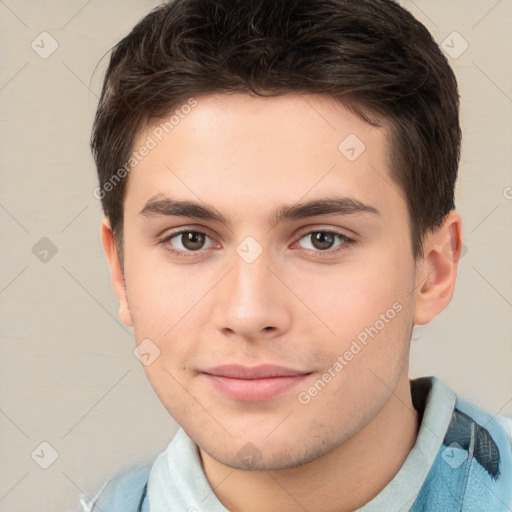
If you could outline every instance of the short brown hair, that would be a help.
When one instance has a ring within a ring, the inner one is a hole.
[[[413,255],[417,258],[423,254],[423,239],[427,231],[439,227],[454,205],[454,192],[460,153],[459,98],[455,76],[445,57],[427,29],[406,10],[391,0],[175,0],[154,8],[113,48],[93,126],[91,147],[97,168],[103,211],[110,221],[122,260],[123,203],[128,172],[115,173],[128,162],[137,134],[194,95],[223,92],[241,92],[266,96],[294,93],[323,94],[338,100],[359,114],[369,123],[379,126],[378,118],[387,122],[390,128],[390,147],[391,177],[400,187],[407,202]]]

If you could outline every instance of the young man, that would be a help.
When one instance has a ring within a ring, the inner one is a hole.
[[[121,473],[107,482],[89,508],[100,511],[302,511],[342,512],[355,511],[503,512],[512,510],[512,461],[509,424],[461,400],[436,378],[408,379],[408,360],[412,326],[429,323],[451,301],[461,249],[461,220],[453,205],[460,146],[457,85],[452,70],[425,27],[392,0],[259,0],[251,3],[222,0],[176,0],[152,10],[114,49],[104,83],[91,141],[100,181],[96,194],[105,209],[102,238],[123,322],[133,327],[143,368],[159,399],[181,427],[167,449],[151,465]]]

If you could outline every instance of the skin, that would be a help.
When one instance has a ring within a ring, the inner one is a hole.
[[[102,243],[111,268],[112,285],[119,299],[121,320],[133,328],[137,344],[148,337],[161,353],[144,371],[163,405],[198,446],[205,473],[220,501],[231,511],[352,511],[376,496],[397,473],[414,444],[418,429],[418,416],[412,404],[408,376],[409,343],[413,324],[427,324],[449,304],[453,293],[461,244],[461,218],[452,210],[439,230],[427,233],[423,258],[413,259],[406,204],[401,191],[389,175],[387,128],[374,128],[340,104],[324,96],[291,94],[263,99],[244,94],[214,94],[197,98],[199,104],[130,172],[124,206],[124,276],[108,220],[102,222]],[[219,364],[261,365],[275,364],[307,373],[299,385],[272,399],[257,402],[232,399],[216,389],[200,371]],[[358,200],[380,212],[319,215],[274,223],[270,218],[280,207],[336,195]],[[140,213],[149,199],[159,195],[211,205],[230,221],[228,226],[214,220]],[[349,361],[306,405],[298,400],[298,394],[311,388],[351,346],[353,340],[397,303],[401,310]],[[349,134],[356,134],[367,149],[354,161],[349,161],[337,148]],[[235,250],[249,235],[256,240],[263,252],[249,264]],[[194,251],[182,236],[164,239],[179,228],[205,233],[204,244]],[[315,246],[312,234],[333,231],[354,239],[355,244],[334,236],[331,245]],[[151,133],[151,128],[139,135],[134,148],[140,147]],[[245,447],[253,457],[243,460],[238,451]],[[182,252],[173,255],[166,246]]]

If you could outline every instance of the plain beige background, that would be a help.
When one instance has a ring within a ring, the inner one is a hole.
[[[0,231],[3,249],[0,270],[1,343],[0,440],[1,457],[0,510],[12,512],[32,510],[47,512],[76,508],[81,491],[92,496],[106,479],[121,468],[152,459],[166,447],[177,427],[153,393],[134,354],[132,332],[121,324],[99,238],[100,205],[91,192],[98,185],[88,143],[106,60],[93,72],[104,53],[133,27],[134,23],[159,2],[147,0],[76,0],[70,1],[0,0],[0,37],[2,52],[0,74],[0,132],[1,150]],[[458,283],[452,305],[430,325],[415,330],[412,346],[411,376],[436,375],[457,392],[493,412],[512,416],[512,120],[512,0],[405,0],[401,2],[421,20],[447,52],[460,84],[464,141],[456,204],[463,218],[466,252],[461,262]]]

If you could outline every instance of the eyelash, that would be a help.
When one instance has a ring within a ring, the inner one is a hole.
[[[356,244],[356,240],[346,235],[346,234],[330,230],[314,230],[303,234],[299,239],[299,241],[306,237],[316,233],[320,233],[332,235],[343,242],[333,249],[329,249],[324,251],[307,249],[304,250],[317,256],[326,257],[337,254]],[[200,249],[196,251],[186,251],[173,249],[169,242],[174,238],[187,233],[194,233],[204,235],[209,238],[210,238],[207,234],[198,230],[184,229],[166,235],[159,243],[163,246],[165,250],[172,254],[186,258],[193,257],[205,250]]]

